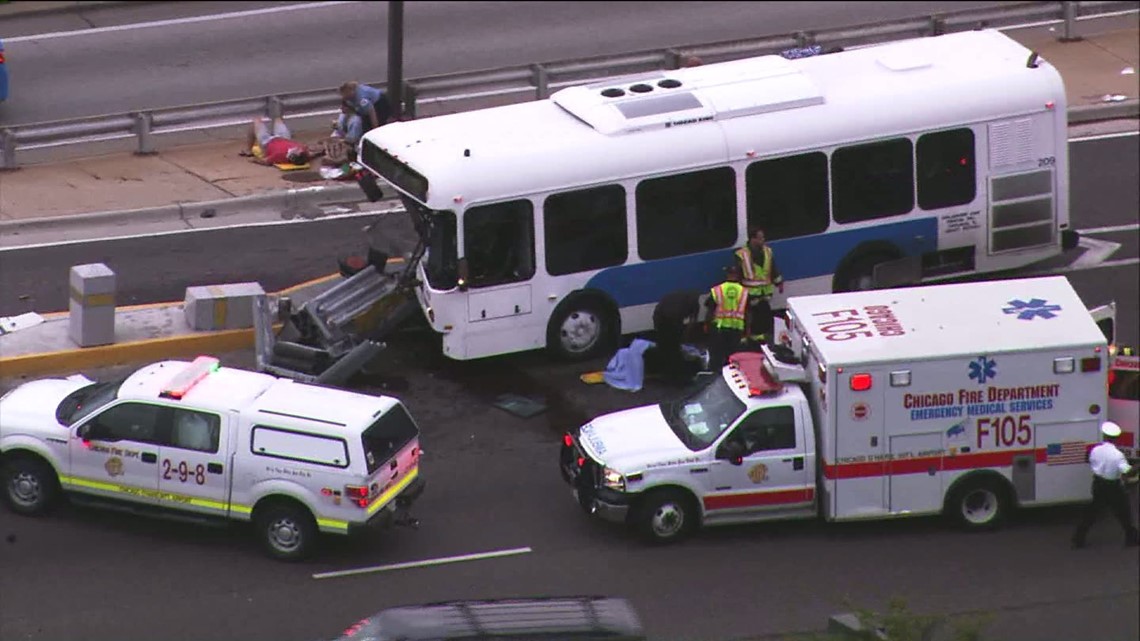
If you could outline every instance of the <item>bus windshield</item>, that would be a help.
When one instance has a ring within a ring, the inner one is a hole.
[[[454,212],[447,210],[440,211],[432,210],[404,195],[400,196],[407,211],[412,214],[418,232],[427,249],[423,260],[424,270],[430,286],[436,290],[450,290],[457,286],[458,278],[457,237],[457,220]]]

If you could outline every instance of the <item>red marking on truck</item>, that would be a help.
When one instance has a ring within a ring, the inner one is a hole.
[[[1028,454],[1034,455],[1035,461],[1043,464],[1046,460],[1046,448],[1041,448],[936,456],[918,457],[899,459],[887,459],[878,461],[837,464],[824,464],[824,476],[829,479],[841,479],[864,478],[892,475],[927,473],[932,469],[936,471],[949,471],[1012,466],[1015,457]]]
[[[726,509],[811,502],[814,496],[814,488],[809,486],[800,489],[713,495],[704,497],[703,501],[706,510]]]

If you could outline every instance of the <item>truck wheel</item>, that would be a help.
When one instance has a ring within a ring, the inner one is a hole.
[[[690,497],[678,490],[661,490],[649,494],[640,505],[634,524],[649,542],[657,544],[665,544],[678,542],[688,537],[696,528],[698,517],[696,506]]]
[[[40,515],[46,513],[54,503],[59,493],[58,480],[52,468],[47,463],[33,458],[19,457],[10,460],[3,464],[2,473],[5,501],[13,512],[24,515]]]
[[[278,503],[266,507],[258,513],[255,522],[258,534],[267,552],[271,557],[282,560],[295,561],[305,558],[313,547],[317,534],[317,528],[310,513],[302,507],[284,503]]]
[[[949,500],[947,507],[947,515],[961,527],[969,531],[983,531],[996,529],[1004,520],[1009,510],[1009,501],[1006,490],[995,481],[986,479],[979,479],[965,482],[955,489]]]
[[[591,359],[612,349],[617,338],[617,319],[602,303],[587,296],[583,296],[569,301],[559,307],[552,316],[547,330],[547,347],[557,357],[566,361],[582,361]]]

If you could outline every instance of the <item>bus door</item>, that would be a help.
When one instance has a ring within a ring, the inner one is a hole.
[[[494,204],[471,207],[463,214],[463,261],[468,289],[465,357],[471,358],[517,351],[520,333],[535,334],[533,349],[542,346],[541,332],[525,332],[525,327],[533,325],[531,281],[535,274],[535,230],[533,206],[529,200],[520,199]]]

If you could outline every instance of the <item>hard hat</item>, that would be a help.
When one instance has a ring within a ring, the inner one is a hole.
[[[1101,425],[1101,432],[1106,436],[1112,438],[1119,437],[1122,433],[1121,429],[1115,422],[1107,421]]]

